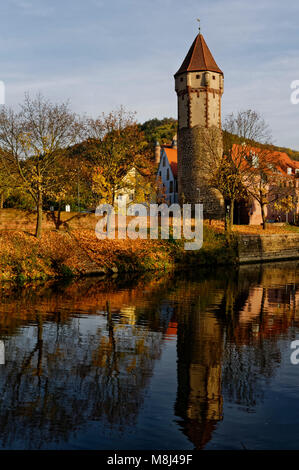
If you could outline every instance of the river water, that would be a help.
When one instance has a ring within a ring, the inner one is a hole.
[[[287,449],[299,449],[299,366],[291,362],[291,342],[299,338],[299,262],[289,262],[205,271],[201,270],[196,273],[125,279],[116,278],[108,281],[92,278],[66,283],[37,284],[14,289],[5,284],[0,291],[0,338],[5,349],[5,364],[0,365],[0,448],[7,449]]]

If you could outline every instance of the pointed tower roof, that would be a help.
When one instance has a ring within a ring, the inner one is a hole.
[[[186,56],[181,66],[174,76],[187,72],[202,71],[210,71],[219,73],[223,75],[223,73],[215,61],[206,43],[202,34],[198,34],[195,39]]]

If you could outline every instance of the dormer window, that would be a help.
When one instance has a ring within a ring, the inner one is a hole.
[[[288,175],[292,175],[292,168],[290,167],[287,168],[287,173]]]

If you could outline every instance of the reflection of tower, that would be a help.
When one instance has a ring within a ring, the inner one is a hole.
[[[181,66],[175,75],[175,87],[178,103],[178,187],[180,200],[191,203],[198,203],[198,187],[200,191],[200,200],[203,204],[205,217],[222,218],[224,204],[223,199],[219,192],[208,186],[206,179],[207,167],[206,162],[210,159],[220,158],[223,150],[221,123],[221,100],[223,92],[223,73],[216,63],[202,35],[199,32]]]
[[[220,326],[216,318],[210,313],[200,313],[195,310],[188,315],[179,316],[178,337],[178,389],[176,407],[176,414],[182,417],[184,432],[194,444],[196,448],[202,448],[209,440],[217,422],[222,419],[221,369],[222,347],[222,335]]]

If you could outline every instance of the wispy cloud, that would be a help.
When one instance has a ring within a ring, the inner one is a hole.
[[[78,112],[85,112],[95,115],[123,104],[132,110],[137,110],[139,120],[155,117],[176,116],[176,96],[174,90],[173,75],[181,63],[197,32],[196,18],[201,17],[202,30],[208,44],[225,75],[225,91],[223,99],[223,114],[242,108],[255,108],[263,114],[271,126],[275,140],[279,144],[299,148],[299,106],[290,105],[290,82],[299,78],[299,32],[297,23],[299,4],[291,0],[260,0],[254,3],[243,0],[183,0],[109,0],[51,0],[12,0],[1,5],[2,33],[0,46],[1,74],[0,79],[6,82],[8,104],[15,105],[22,99],[25,91],[34,92],[40,90],[55,101],[70,98],[73,108]]]
[[[44,0],[38,0],[40,1],[34,0],[30,1],[22,0],[12,0],[12,2],[18,10],[18,12],[24,15],[29,15],[35,17],[47,17],[52,14],[54,10],[52,6],[47,2]]]

